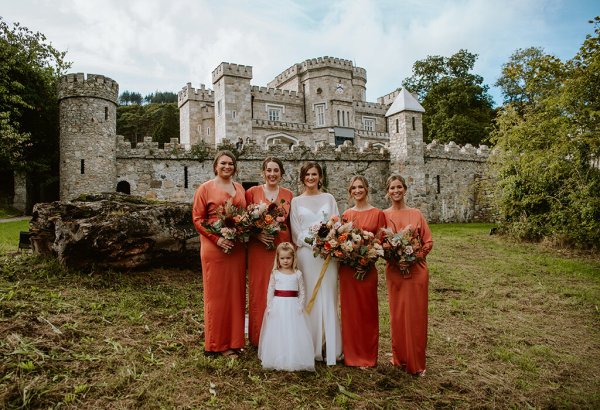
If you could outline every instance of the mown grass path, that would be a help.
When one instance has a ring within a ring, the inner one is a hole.
[[[490,224],[432,225],[435,244],[430,257],[430,314],[427,376],[414,378],[389,365],[389,322],[384,275],[380,269],[380,297],[381,329],[379,366],[368,370],[318,364],[316,373],[289,373],[262,371],[253,348],[248,348],[239,360],[204,357],[202,345],[202,288],[200,272],[161,269],[131,273],[99,272],[89,273],[67,272],[55,263],[28,256],[15,255],[0,257],[0,407],[155,408],[466,408],[600,408],[600,260],[587,256],[572,256],[530,244],[514,243],[504,238],[488,235]]]

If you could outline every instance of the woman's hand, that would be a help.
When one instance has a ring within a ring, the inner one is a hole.
[[[261,233],[256,236],[258,240],[267,246],[271,246],[272,245],[274,240],[274,236],[272,235],[266,234],[261,232]]]
[[[231,251],[234,245],[234,243],[233,242],[222,237],[220,238],[219,238],[217,242],[217,246],[221,247],[224,251]]]

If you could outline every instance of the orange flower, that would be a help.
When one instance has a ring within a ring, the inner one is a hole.
[[[233,219],[234,219],[235,223],[239,223],[242,219],[242,216],[240,215],[235,215]]]
[[[331,248],[331,244],[329,242],[325,242],[324,247],[326,250],[330,250]]]
[[[265,215],[264,219],[265,223],[270,224],[273,222],[273,218],[272,216],[267,214],[268,215]]]
[[[343,252],[339,250],[335,250],[337,251],[334,251],[334,255],[337,257],[341,257],[343,256]]]
[[[344,242],[346,241],[348,237],[347,233],[343,233],[338,237],[338,241],[340,242]]]
[[[364,266],[368,265],[369,262],[368,259],[364,258],[362,258],[359,260],[359,264],[360,264]]]

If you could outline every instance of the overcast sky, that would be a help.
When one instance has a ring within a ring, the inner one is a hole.
[[[67,52],[67,60],[73,62],[70,72],[103,74],[117,81],[121,91],[128,90],[147,94],[157,90],[178,92],[189,81],[196,88],[201,82],[212,88],[211,71],[223,61],[253,66],[252,85],[264,86],[278,74],[295,63],[321,56],[331,56],[348,59],[367,70],[367,101],[373,101],[400,86],[403,79],[411,75],[413,63],[430,55],[450,56],[462,48],[479,55],[474,72],[483,76],[497,104],[501,103],[501,94],[493,85],[499,76],[501,67],[516,49],[538,46],[564,60],[572,58],[593,28],[587,21],[600,13],[600,0],[340,0],[217,0],[0,0],[0,16],[9,23],[18,22],[32,30],[44,33],[55,48]]]

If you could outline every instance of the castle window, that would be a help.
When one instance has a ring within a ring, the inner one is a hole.
[[[341,125],[340,116],[340,110],[337,110],[337,124],[338,126]]]
[[[351,124],[350,121],[350,113],[348,110],[346,113],[346,124],[349,128]]]
[[[217,102],[217,115],[220,116],[221,116],[222,110],[222,101],[220,100],[218,101]]]
[[[314,109],[315,107],[316,125],[319,126],[324,126],[325,124],[324,112],[325,110],[325,105],[324,103],[322,104],[315,104]]]
[[[104,112],[105,116],[105,120],[108,120],[108,114],[109,116],[108,111],[108,107],[105,107]]]
[[[211,136],[210,135],[211,130],[210,127],[207,127],[207,136]]]
[[[237,114],[235,110],[233,111],[232,112],[232,119],[235,119],[236,118],[236,114]]]
[[[437,175],[436,178],[436,190],[437,194],[440,194],[441,192],[440,179],[440,175]]]
[[[374,131],[375,129],[375,119],[371,117],[363,117],[363,129],[366,131]]]
[[[81,159],[80,166],[80,173],[83,175],[85,172],[85,160],[83,159]]]
[[[416,128],[416,123],[414,115],[412,118],[412,130],[415,130]]]
[[[188,167],[186,166],[184,166],[184,188],[187,189],[188,187]]]
[[[266,110],[268,114],[268,120],[271,121],[282,121],[282,115],[284,112],[284,107],[281,105],[275,105],[267,104],[266,106]]]
[[[399,119],[396,119],[396,133],[399,133]]]

